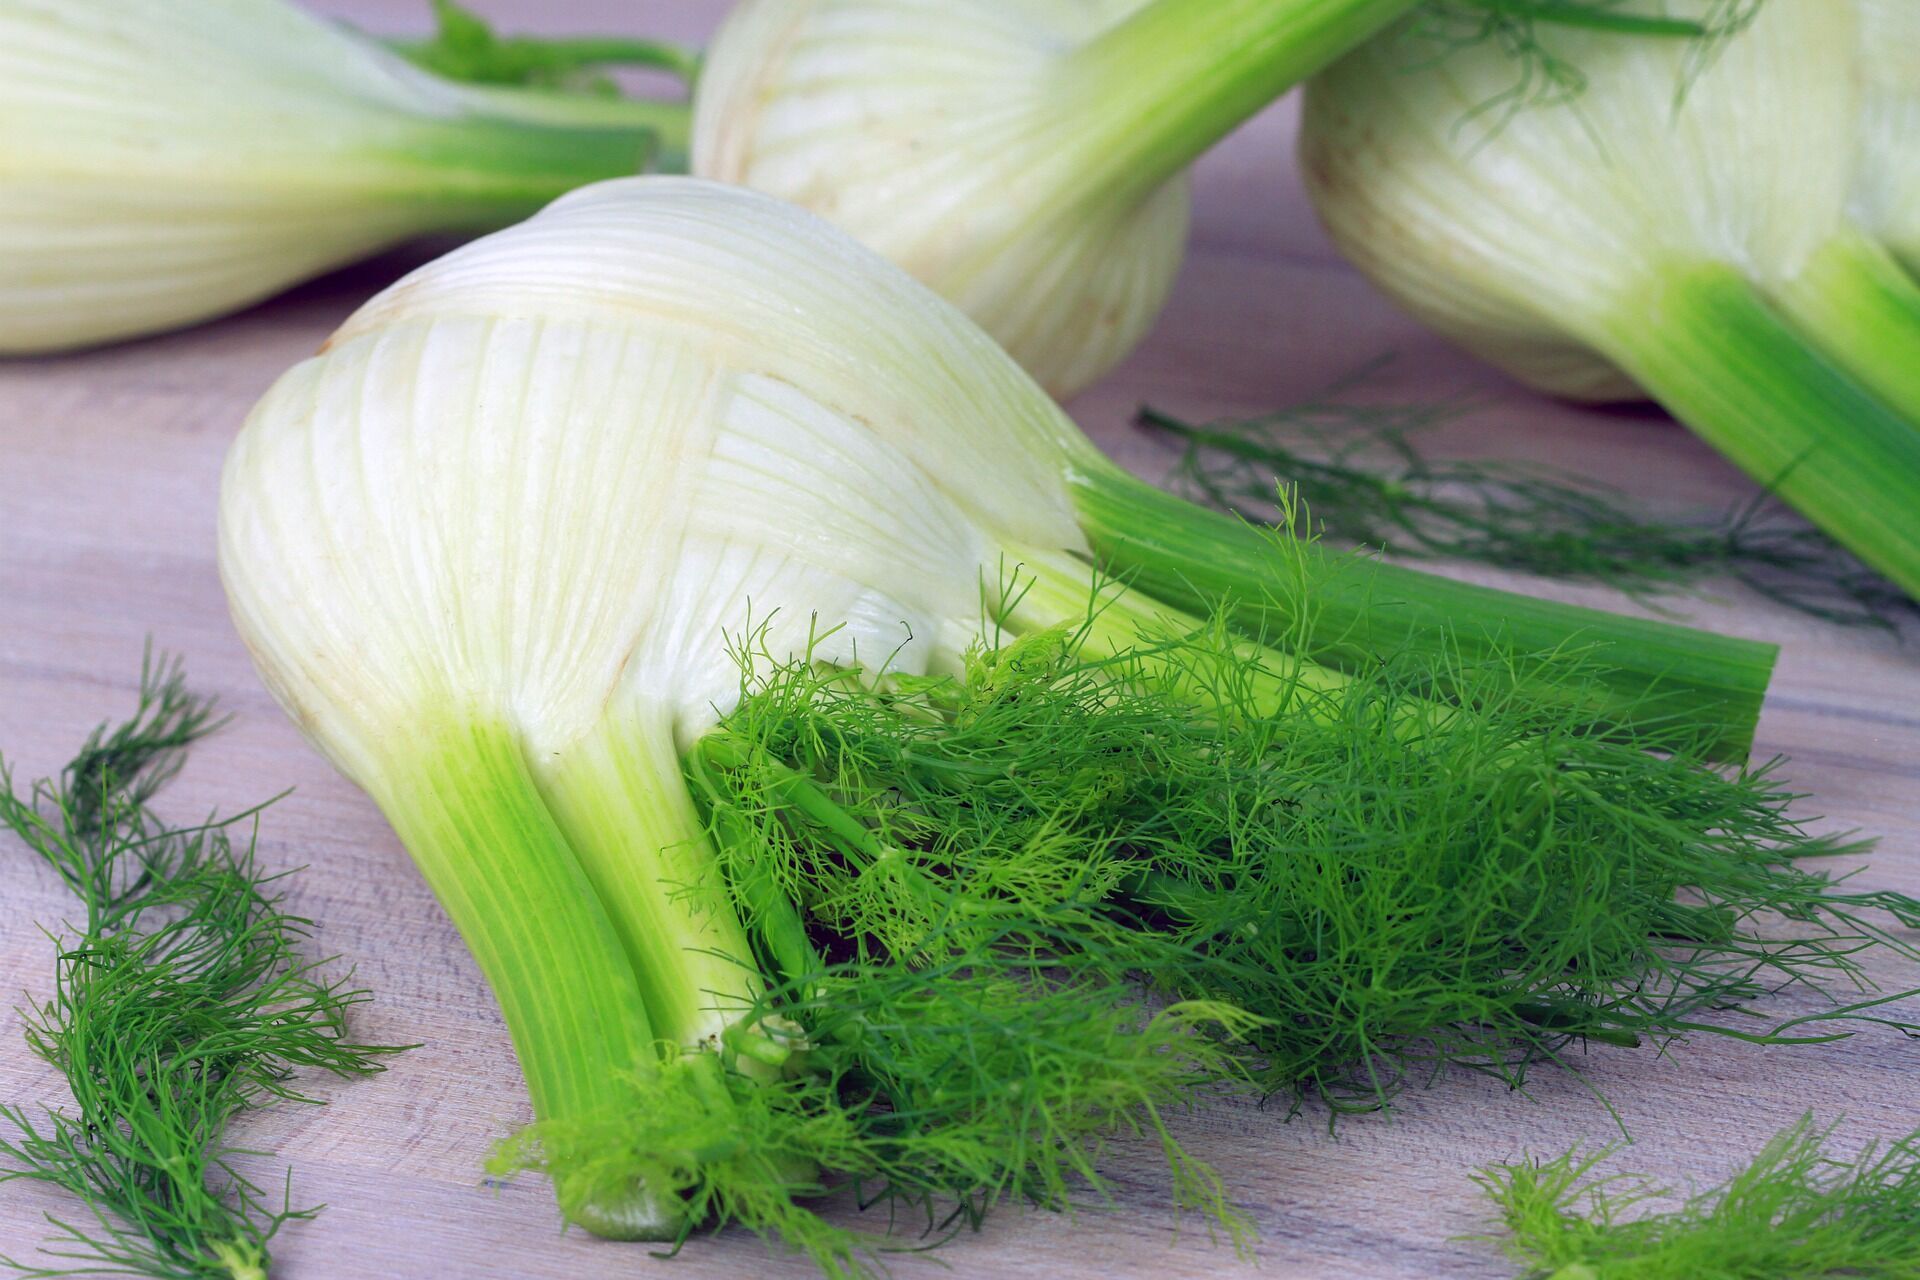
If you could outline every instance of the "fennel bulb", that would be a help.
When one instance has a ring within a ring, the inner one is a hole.
[[[1586,87],[1575,99],[1500,110],[1513,70],[1496,51],[1472,46],[1439,56],[1404,27],[1360,49],[1310,84],[1300,149],[1309,191],[1333,239],[1355,264],[1423,320],[1524,380],[1552,393],[1600,400],[1645,392],[1910,594],[1920,591],[1920,526],[1911,518],[1920,468],[1920,291],[1881,241],[1901,201],[1872,198],[1880,167],[1871,155],[1876,109],[1862,87],[1868,10],[1852,0],[1772,0],[1702,60],[1683,43],[1618,40],[1567,30],[1554,49],[1582,67]]]
[[[442,81],[367,40],[278,0],[0,0],[0,356],[80,347],[182,326],[239,308],[315,275],[422,233],[482,231],[517,220],[571,186],[639,170],[665,115],[648,106],[530,91],[470,88]]]
[[[1056,475],[1016,463],[1071,428],[979,331],[841,237],[773,201],[718,185],[665,179],[596,185],[559,201],[532,221],[448,255],[366,304],[316,357],[287,373],[255,410],[227,462],[221,509],[221,565],[237,623],[272,689],[319,747],[379,802],[476,954],[502,1006],[541,1118],[592,1116],[614,1104],[658,1041],[718,1049],[759,994],[746,935],[719,890],[677,758],[739,686],[724,632],[765,617],[780,648],[803,648],[814,615],[848,622],[824,657],[881,654],[914,671],[963,646],[977,615],[979,571],[1007,546],[1084,547]],[[568,1214],[605,1235],[672,1233],[675,1215],[661,1203],[584,1201],[559,1187]],[[926,405],[959,404],[980,430],[953,430]]]
[[[827,223],[765,196],[695,179],[644,178],[598,184],[420,269],[362,307],[315,357],[289,370],[256,407],[228,456],[220,504],[220,565],[236,624],[271,689],[311,740],[378,802],[477,957],[502,1008],[546,1134],[609,1132],[637,1086],[656,1104],[652,1115],[745,1134],[780,1094],[724,1095],[739,1112],[689,1112],[723,1060],[741,1080],[785,1078],[815,1053],[768,1013],[768,972],[800,967],[813,935],[792,923],[794,876],[742,884],[716,846],[760,848],[752,806],[719,838],[683,769],[731,770],[759,756],[706,753],[707,736],[747,694],[739,654],[855,670],[909,689],[979,668],[984,637],[1046,638],[1076,626],[1117,652],[1195,608],[1238,630],[1221,656],[1260,707],[1343,693],[1348,678],[1317,661],[1377,669],[1381,650],[1415,666],[1423,690],[1444,693],[1475,658],[1589,645],[1618,671],[1558,692],[1552,662],[1498,668],[1508,692],[1590,738],[1594,723],[1668,725],[1665,747],[1745,753],[1772,649],[1365,565],[1348,569],[1150,489],[1106,462],[1035,382],[956,309]],[[661,1162],[719,1139],[704,1127],[631,1155],[653,1161],[644,1177],[609,1180],[605,1161],[557,1162],[556,1189],[568,1215],[604,1235],[674,1235],[692,1185]],[[771,1178],[786,1205],[809,1184],[806,1160],[848,1159],[852,1138],[745,1167],[725,1162],[698,1175]],[[1089,1048],[1155,1099],[1174,1086],[1124,1051]],[[928,878],[880,850],[874,875],[926,906]],[[939,1000],[908,967],[873,985],[918,1008]],[[773,770],[778,793],[838,821],[804,775]],[[1088,1020],[1081,996],[1059,1012],[1104,1043],[1125,1028]],[[1106,564],[1130,581],[1089,616]],[[1244,1024],[1244,1016],[1206,1002],[1182,1016]],[[1170,1072],[1187,1058],[1149,1053]],[[995,591],[1016,565],[1019,590]]]
[[[1161,310],[1181,260],[1188,222],[1187,166],[1204,150],[1295,82],[1410,7],[1410,0],[749,0],[735,10],[710,47],[694,99],[693,172],[776,194],[829,218],[959,305],[1055,395],[1064,397],[1096,380],[1132,349]]]
[[[762,190],[826,216],[960,306],[1050,391],[1063,398],[1099,379],[1141,340],[1165,302],[1183,254],[1189,203],[1184,171],[1201,153],[1293,85],[1414,8],[1412,0],[743,0],[712,42],[694,96],[693,172]],[[1478,39],[1497,46],[1505,32],[1578,23],[1614,40],[1647,36],[1648,23],[1597,4],[1534,0],[1464,0],[1457,13],[1484,24]],[[1655,25],[1668,41],[1717,33],[1716,20],[1680,20]]]

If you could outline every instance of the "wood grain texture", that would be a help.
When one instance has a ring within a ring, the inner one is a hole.
[[[547,1189],[535,1180],[488,1190],[477,1171],[490,1141],[529,1117],[507,1038],[475,967],[372,804],[329,770],[267,698],[229,626],[213,562],[214,501],[221,456],[246,410],[273,378],[412,260],[402,255],[332,277],[222,323],[88,355],[0,365],[0,745],[22,778],[57,768],[90,725],[129,709],[144,636],[186,655],[195,686],[218,694],[236,722],[201,748],[165,803],[178,816],[239,806],[292,787],[263,823],[262,857],[272,867],[305,865],[293,901],[378,995],[359,1025],[371,1037],[425,1042],[379,1079],[343,1086],[319,1082],[326,1108],[281,1108],[247,1120],[241,1138],[295,1167],[297,1197],[330,1205],[316,1222],[291,1229],[277,1250],[284,1280],[357,1280],[362,1277],[807,1276],[810,1269],[737,1232],[698,1241],[675,1261],[561,1232]],[[1599,1092],[1638,1142],[1632,1164],[1674,1179],[1715,1179],[1806,1107],[1849,1115],[1849,1142],[1914,1126],[1919,1047],[1886,1033],[1825,1048],[1765,1050],[1701,1039],[1666,1056],[1596,1050],[1583,1076],[1542,1070],[1525,1098],[1471,1075],[1451,1074],[1409,1093],[1389,1116],[1344,1121],[1330,1138],[1324,1114],[1235,1104],[1179,1120],[1179,1135],[1219,1170],[1263,1232],[1257,1264],[1244,1265],[1194,1231],[1175,1239],[1154,1151],[1129,1147],[1116,1165],[1120,1204],[1072,1218],[1007,1211],[937,1256],[895,1260],[896,1275],[1131,1277],[1242,1275],[1474,1280],[1512,1275],[1488,1247],[1454,1240],[1488,1225],[1466,1170],[1486,1161],[1618,1135]],[[1128,423],[1143,398],[1187,414],[1261,410],[1303,395],[1386,350],[1397,352],[1383,395],[1474,394],[1487,404],[1441,440],[1447,451],[1508,453],[1575,467],[1666,504],[1729,506],[1751,488],[1709,451],[1657,414],[1576,412],[1529,396],[1418,330],[1333,257],[1289,171],[1290,110],[1283,105],[1246,128],[1199,166],[1193,253],[1158,331],[1126,366],[1072,407],[1101,444],[1147,477],[1163,475],[1171,455]],[[1823,626],[1730,589],[1725,600],[1686,605],[1699,623],[1785,645],[1778,683],[1761,725],[1760,754],[1786,754],[1809,811],[1885,837],[1861,884],[1920,893],[1920,657],[1884,639]],[[66,904],[54,880],[13,844],[0,841],[0,990],[40,995],[50,982],[51,948],[31,922],[59,920]],[[489,14],[553,31],[621,26],[700,38],[722,6],[669,0],[489,0]],[[57,1104],[57,1080],[26,1053],[13,1014],[0,1015],[0,1099]],[[40,1214],[71,1207],[34,1188],[0,1188],[0,1252],[27,1253],[44,1234]],[[386,31],[420,27],[422,0],[359,0],[327,8]],[[1480,579],[1614,607],[1613,595],[1479,574]],[[1880,965],[1885,983],[1911,986],[1917,975]],[[1770,1007],[1783,1013],[1808,1006],[1785,996]]]

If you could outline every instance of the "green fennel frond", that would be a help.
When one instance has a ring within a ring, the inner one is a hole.
[[[761,1029],[796,1037],[794,1018],[813,1024],[791,1072],[772,1081],[726,1054],[687,1054],[664,1045],[665,1063],[634,1078],[631,1103],[610,1115],[535,1126],[501,1145],[489,1167],[498,1174],[540,1168],[615,1190],[641,1182],[686,1202],[688,1228],[737,1224],[807,1255],[833,1280],[873,1275],[872,1259],[891,1251],[927,1249],[978,1223],[998,1204],[1017,1201],[1056,1211],[1109,1197],[1110,1185],[1098,1167],[1111,1135],[1149,1136],[1167,1156],[1176,1204],[1199,1212],[1244,1251],[1252,1232],[1214,1172],[1184,1153],[1165,1125],[1165,1112],[1184,1105],[1200,1083],[1230,1068],[1223,1036],[1245,1021],[1237,1012],[1193,1004],[1144,1013],[1128,986],[1046,978],[999,957],[979,956],[932,965],[826,964],[769,996],[757,1018]],[[841,1225],[822,1216],[808,1201],[851,1187],[861,1208],[889,1206],[886,1231]]]
[[[736,1222],[810,1255],[832,1276],[868,1275],[876,1254],[935,1243],[1006,1201],[1063,1210],[1112,1198],[1100,1156],[1118,1138],[1159,1144],[1176,1202],[1242,1244],[1249,1228],[1217,1175],[1180,1148],[1165,1118],[1221,1090],[1277,1094],[1339,1114],[1382,1107],[1407,1081],[1456,1065],[1521,1085],[1529,1068],[1588,1045],[1663,1046],[1690,1034],[1720,1034],[1767,1045],[1817,1044],[1849,1034],[1845,1023],[1911,1029],[1865,979],[1858,958],[1877,946],[1920,960],[1899,929],[1920,926],[1920,901],[1842,884],[1820,866],[1865,844],[1805,833],[1772,769],[1720,771],[1694,755],[1688,725],[1643,725],[1627,740],[1593,731],[1565,699],[1531,696],[1532,676],[1456,663],[1448,706],[1432,702],[1433,671],[1389,660],[1334,684],[1278,669],[1216,622],[1176,628],[1121,649],[1102,640],[1098,591],[1084,628],[990,631],[956,673],[920,675],[775,657],[749,632],[738,640],[739,701],[685,757],[685,772],[769,990],[716,1056],[669,1052],[663,1069],[638,1073],[618,1114],[534,1128],[499,1151],[495,1170],[544,1169],[574,1186],[670,1188],[696,1223]],[[888,1209],[891,1229],[870,1230],[821,1215],[816,1200],[845,1190]],[[1768,1023],[1756,1005],[1785,987],[1819,999],[1815,1014]],[[1549,666],[1563,693],[1578,667],[1557,653]]]
[[[1204,1000],[1244,1011],[1242,1067],[1264,1087],[1364,1110],[1381,1104],[1406,1075],[1452,1061],[1520,1082],[1528,1065],[1583,1040],[1662,1043],[1691,1030],[1751,1034],[1723,1015],[1782,984],[1853,985],[1855,948],[1874,942],[1915,953],[1874,918],[1920,925],[1920,904],[1896,894],[1843,891],[1815,867],[1864,844],[1804,834],[1771,767],[1727,774],[1692,756],[1683,724],[1610,741],[1514,690],[1512,675],[1461,668],[1449,682],[1467,705],[1445,709],[1430,702],[1431,675],[1388,662],[1331,694],[1287,685],[1214,627],[1126,654],[1097,653],[1065,633],[1040,632],[974,655],[962,677],[889,678],[791,663],[760,670],[747,696],[696,756],[717,829],[747,828],[751,839],[720,839],[799,912],[808,945],[833,959],[929,961],[1006,949],[1110,980],[1137,979],[1171,1000]],[[1760,926],[1783,917],[1804,927],[1777,939]]]
[[[667,42],[621,37],[542,38],[498,35],[485,20],[452,0],[431,0],[437,26],[434,36],[416,40],[388,40],[387,45],[419,66],[452,80],[470,83],[550,89],[612,97],[620,95],[619,85],[604,72],[611,67],[631,67],[665,72],[690,87],[699,66],[698,52]]]
[[[1819,1126],[1810,1114],[1777,1134],[1748,1165],[1709,1191],[1682,1196],[1640,1174],[1596,1172],[1619,1149],[1575,1150],[1551,1159],[1488,1167],[1474,1178],[1497,1205],[1508,1235],[1491,1236],[1532,1280],[1817,1280],[1857,1277],[1902,1280],[1920,1274],[1920,1131],[1885,1145],[1870,1144],[1850,1161],[1829,1151],[1836,1125]]]
[[[345,1077],[377,1072],[399,1047],[361,1044],[348,1032],[347,1016],[370,995],[302,954],[312,923],[286,912],[276,882],[256,861],[253,831],[261,808],[184,827],[170,826],[148,804],[180,768],[189,745],[217,727],[211,701],[188,692],[178,665],[149,655],[142,672],[138,709],[126,723],[94,731],[58,780],[39,780],[20,795],[0,762],[0,822],[58,873],[82,907],[82,920],[60,942],[52,998],[22,1012],[29,1046],[64,1077],[74,1104],[36,1119],[20,1106],[0,1106],[13,1135],[0,1139],[0,1181],[37,1181],[73,1194],[88,1213],[84,1220],[47,1215],[55,1234],[42,1248],[50,1266],[1,1256],[0,1263],[30,1277],[115,1272],[193,1280],[254,1280],[267,1274],[269,1241],[287,1222],[311,1217],[316,1209],[294,1207],[290,1186],[266,1189],[241,1173],[226,1129],[239,1113],[280,1100],[313,1102],[292,1080],[300,1069],[317,1068]]]
[[[1821,532],[1776,507],[1765,493],[1727,513],[1675,518],[1657,517],[1620,492],[1556,469],[1496,458],[1435,459],[1422,450],[1418,438],[1475,407],[1462,398],[1396,405],[1353,395],[1385,362],[1375,360],[1308,399],[1269,414],[1199,423],[1144,406],[1139,421],[1178,440],[1182,449],[1168,480],[1174,488],[1213,507],[1257,520],[1274,520],[1276,482],[1298,492],[1327,536],[1406,557],[1466,560],[1548,577],[1606,585],[1646,604],[1663,595],[1701,592],[1716,578],[1730,579],[1776,603],[1833,623],[1896,632],[1919,606]]]

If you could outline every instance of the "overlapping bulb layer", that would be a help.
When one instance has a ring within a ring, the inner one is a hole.
[[[978,333],[918,304],[919,289],[805,215],[763,197],[689,179],[603,184],[562,199],[528,223],[454,252],[367,304],[315,358],[291,370],[257,409],[229,464],[222,551],[243,627],[282,688],[297,689],[303,723],[351,775],[376,777],[383,730],[443,691],[477,692],[527,733],[535,756],[560,752],[611,710],[641,709],[695,735],[738,683],[725,632],[762,624],[804,640],[812,615],[853,623],[829,647],[923,669],[940,641],[979,617],[978,577],[1008,541],[1067,548],[1084,545],[1063,495],[996,461],[1063,435],[1064,419]],[[925,405],[951,403],[965,422],[930,421]],[[342,580],[353,588],[329,599],[303,584]],[[785,257],[795,233],[812,235],[804,257]],[[357,655],[350,665],[316,661],[315,653]]]

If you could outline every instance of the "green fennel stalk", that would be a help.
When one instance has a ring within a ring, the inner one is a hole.
[[[1142,339],[1167,296],[1184,249],[1188,223],[1187,169],[1206,151],[1293,86],[1408,14],[1447,27],[1445,14],[1473,16],[1456,40],[1495,45],[1530,77],[1537,28],[1578,29],[1621,41],[1713,46],[1758,6],[1707,4],[1697,16],[1656,17],[1604,1],[1494,0],[1429,10],[1415,0],[1039,0],[747,0],[734,9],[712,42],[695,94],[692,172],[757,189],[819,212],[938,291],[981,325],[1047,389],[1063,398],[1095,381]]]
[[[148,804],[178,770],[190,745],[216,727],[211,701],[188,692],[177,664],[150,659],[142,671],[138,709],[127,722],[95,731],[57,780],[41,780],[21,796],[0,762],[0,822],[55,871],[77,899],[83,915],[60,944],[52,998],[23,1012],[29,1047],[63,1076],[74,1103],[35,1120],[22,1106],[0,1106],[12,1134],[0,1139],[0,1180],[41,1182],[75,1196],[88,1217],[46,1215],[55,1235],[42,1249],[50,1265],[1,1256],[0,1263],[25,1276],[118,1273],[191,1280],[262,1280],[269,1270],[269,1243],[284,1225],[312,1217],[317,1208],[295,1208],[290,1192],[261,1187],[239,1169],[229,1128],[242,1113],[279,1101],[319,1102],[300,1090],[295,1073],[314,1068],[345,1077],[376,1073],[401,1046],[373,1045],[353,1039],[346,1020],[371,994],[303,954],[312,923],[285,911],[275,876],[256,863],[252,834],[260,808],[179,828],[155,816]]]
[[[556,38],[497,35],[487,21],[451,0],[431,0],[437,28],[430,38],[385,40],[386,45],[416,65],[454,82],[502,89],[502,101],[521,103],[524,111],[544,103],[554,121],[644,124],[653,134],[652,170],[677,173],[686,170],[691,111],[688,99],[699,69],[698,51],[666,42],[621,36]],[[606,72],[617,67],[663,72],[678,81],[685,92],[679,100],[628,97]]]
[[[425,39],[390,39],[386,44],[413,62],[450,79],[464,82],[569,89],[616,98],[619,87],[603,73],[606,68],[625,67],[666,71],[689,87],[698,71],[698,52],[665,42],[625,37],[541,38],[497,35],[485,20],[451,0],[431,0],[437,31]]]
[[[416,237],[482,232],[524,218],[558,195],[584,183],[634,173],[684,141],[686,109],[535,84],[460,84],[410,65],[373,41],[280,0],[96,0],[74,5],[0,0],[0,201],[0,353],[20,355],[86,347],[177,328],[234,311],[296,283]]]
[[[619,1096],[622,1075],[645,1064],[655,1034],[615,927],[542,797],[505,727],[444,714],[421,717],[417,730],[428,745],[412,769],[393,768],[382,784],[407,801],[393,806],[394,826],[486,976],[506,1020],[537,1111],[567,1113],[602,1109]],[[570,1216],[607,1235],[623,1234],[625,1214],[643,1212],[624,1201],[605,1206],[560,1181],[555,1193]],[[576,978],[565,984],[547,980],[562,971]]]
[[[1920,420],[1920,363],[1911,356],[1920,343],[1920,286],[1886,246],[1851,229],[1822,246],[1795,278],[1780,288],[1782,310],[1801,331],[1815,335],[1824,353],[1858,378],[1864,386],[1908,421]]]
[[[1575,664],[1591,663],[1593,680],[1561,684],[1544,670],[1509,671],[1509,679],[1530,679],[1533,697],[1566,702],[1590,724],[1627,726],[1630,721],[1688,726],[1701,750],[1718,759],[1741,760],[1749,753],[1763,689],[1775,655],[1770,646],[1725,636],[1703,645],[1696,635],[1663,623],[1612,615],[1325,551],[1304,539],[1295,553],[1277,557],[1264,533],[1236,517],[1207,512],[1107,465],[1073,477],[1074,496],[1098,565],[1156,599],[1199,614],[1222,609],[1244,635],[1298,637],[1300,657],[1342,670],[1362,669],[1398,654],[1424,654],[1434,662],[1431,694],[1450,697],[1448,654],[1484,663],[1489,677],[1501,655],[1563,653]]]
[[[1847,355],[1834,356],[1796,332],[1746,279],[1718,266],[1670,271],[1607,325],[1617,362],[1706,441],[1813,519],[1843,544],[1911,593],[1920,593],[1920,531],[1911,517],[1915,493],[1920,490],[1920,434],[1913,419],[1846,373]],[[1920,356],[1920,326],[1908,334],[1888,333],[1885,346],[1871,349],[1895,364]]]

